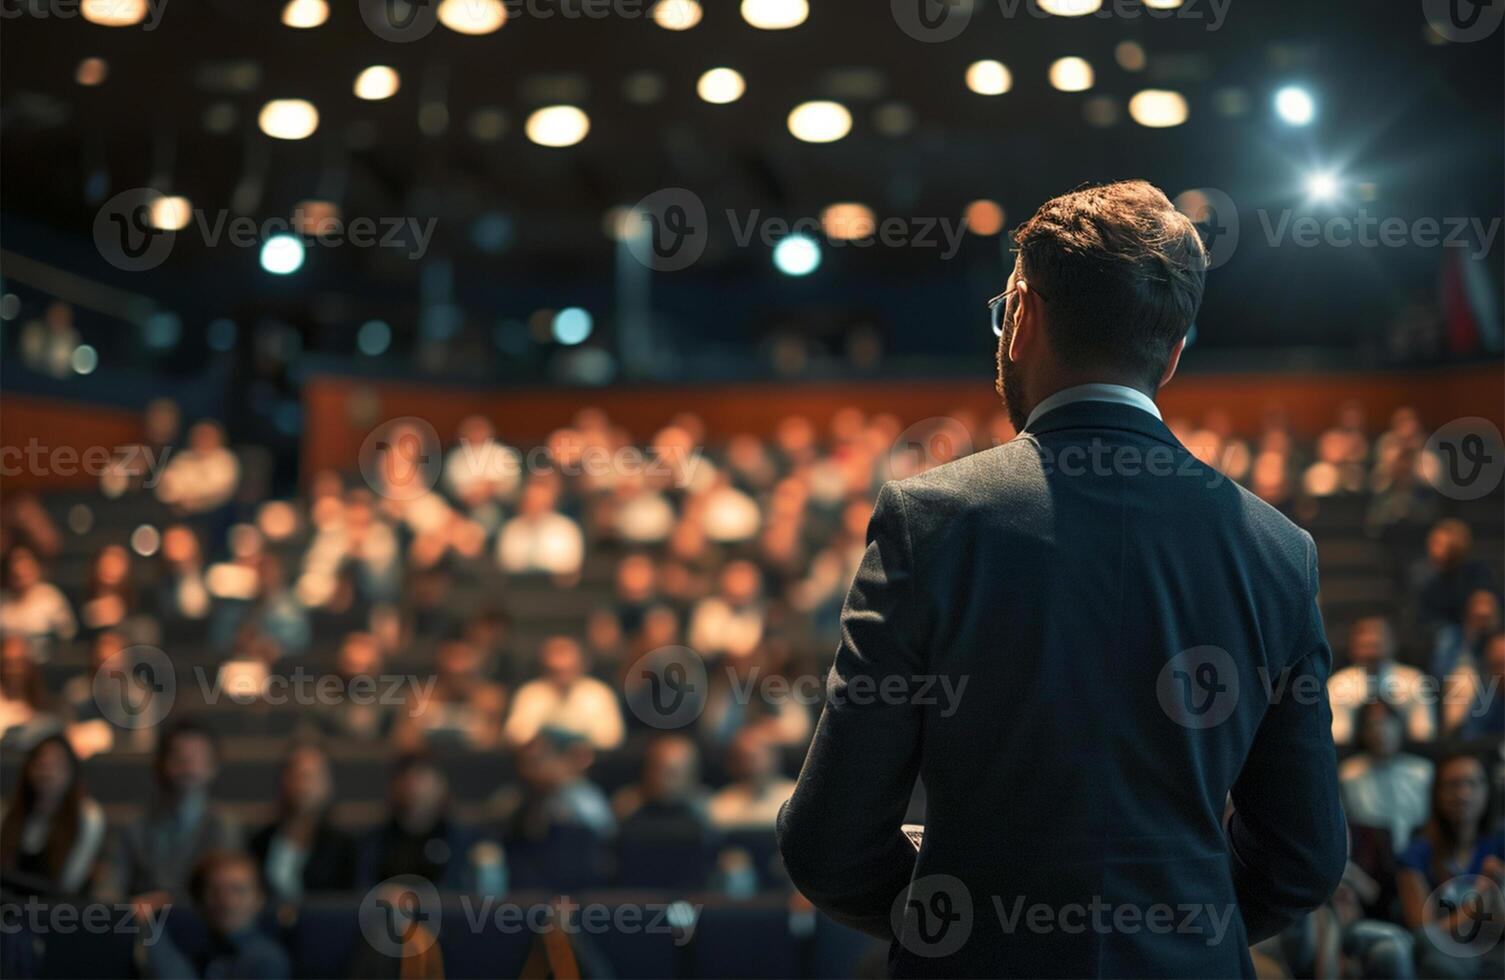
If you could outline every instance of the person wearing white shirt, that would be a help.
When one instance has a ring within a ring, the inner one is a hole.
[[[504,729],[507,741],[514,746],[526,745],[545,728],[573,733],[588,740],[595,749],[604,751],[616,748],[623,740],[624,726],[617,695],[608,684],[587,675],[584,653],[576,641],[568,637],[557,636],[546,640],[539,654],[543,676],[522,685],[516,693]]]
[[[584,558],[584,540],[579,526],[571,519],[553,510],[553,490],[547,484],[535,480],[528,483],[523,492],[519,514],[505,523],[498,537],[496,552],[498,561],[503,570],[510,573],[545,573],[560,577],[570,577],[578,574]]]
[[[1435,737],[1434,692],[1430,683],[1420,670],[1399,663],[1394,660],[1395,640],[1389,624],[1383,617],[1367,617],[1356,622],[1350,631],[1349,657],[1352,665],[1333,673],[1327,684],[1332,713],[1332,735],[1336,745],[1348,745],[1354,740],[1356,717],[1364,704],[1384,699],[1403,719],[1406,738],[1413,742],[1429,742]]]
[[[1368,704],[1361,710],[1359,739],[1364,751],[1344,761],[1339,770],[1340,787],[1346,814],[1354,824],[1388,830],[1394,851],[1405,849],[1415,831],[1427,821],[1434,766],[1429,760],[1399,751],[1401,743],[1401,719],[1388,704],[1380,701]]]

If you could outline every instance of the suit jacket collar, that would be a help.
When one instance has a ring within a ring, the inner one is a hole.
[[[1136,433],[1178,448],[1185,448],[1163,421],[1140,409],[1126,404],[1088,400],[1069,403],[1041,414],[1021,432],[1021,436],[1039,436],[1047,433],[1075,429],[1112,429]]]

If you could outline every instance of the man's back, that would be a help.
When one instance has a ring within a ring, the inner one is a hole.
[[[849,599],[827,707],[797,791],[780,822],[781,842],[794,882],[827,912],[878,935],[897,934],[893,962],[899,974],[1079,976],[1248,975],[1247,942],[1268,934],[1327,897],[1343,867],[1344,842],[1324,686],[1331,660],[1315,607],[1315,556],[1309,535],[1190,455],[1153,415],[1127,405],[1082,401],[1052,410],[1008,444],[885,488],[874,514],[867,553]],[[917,861],[895,830],[917,773],[927,791],[926,836]],[[904,697],[863,696],[887,678],[908,677]],[[1239,813],[1230,830],[1239,857],[1231,857],[1222,817],[1230,790]]]

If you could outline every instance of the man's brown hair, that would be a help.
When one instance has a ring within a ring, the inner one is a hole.
[[[1014,233],[1024,277],[1044,301],[1050,345],[1058,357],[1073,368],[1116,371],[1154,390],[1166,368],[1172,348],[1186,334],[1200,305],[1204,289],[1206,254],[1195,226],[1156,187],[1141,179],[1081,188],[1049,200]]]

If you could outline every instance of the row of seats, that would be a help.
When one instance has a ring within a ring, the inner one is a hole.
[[[572,914],[571,950],[588,976],[592,962],[606,963],[611,974],[622,977],[819,977],[864,975],[864,966],[884,956],[883,944],[812,911],[791,909],[783,898],[732,903],[712,896],[677,900],[662,892],[580,894],[576,907],[599,905],[610,913]],[[540,938],[526,923],[543,921],[543,914],[526,911],[547,906],[555,896],[539,892],[509,896],[504,903],[519,910],[498,914],[500,901],[456,896],[445,897],[441,914],[429,918],[429,929],[435,924],[447,978],[519,976]],[[133,975],[133,936],[119,931],[54,933],[32,930],[29,920],[47,915],[18,917],[8,909],[6,927],[0,933],[0,974],[49,978]],[[295,978],[346,977],[363,941],[359,894],[310,899],[282,922],[269,910],[267,932],[281,937],[295,965]],[[204,927],[190,909],[179,907],[168,912],[166,930],[180,949],[191,951],[205,943]]]

